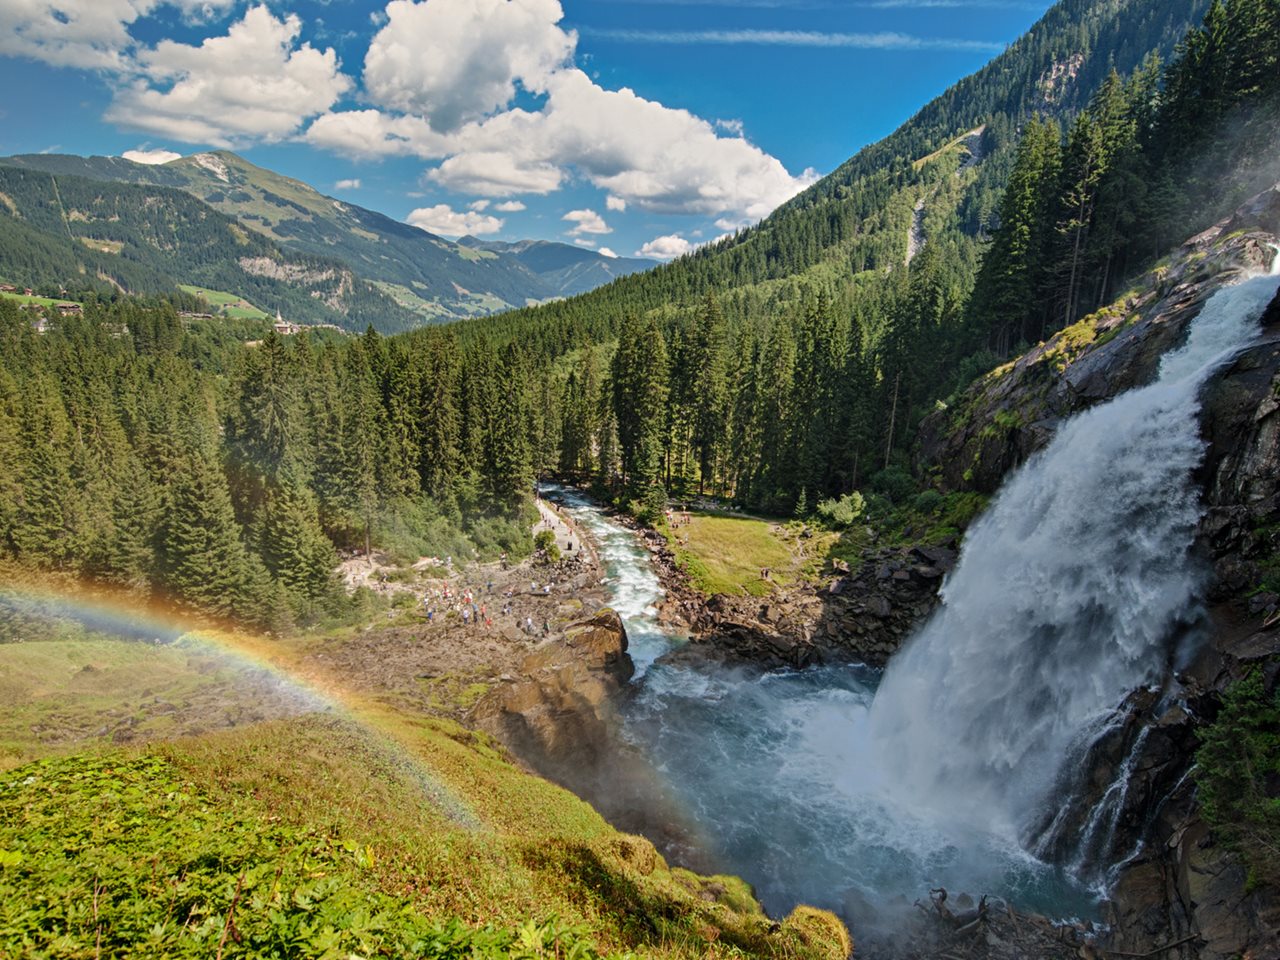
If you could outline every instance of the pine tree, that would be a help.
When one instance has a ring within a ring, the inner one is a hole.
[[[172,486],[172,501],[166,521],[163,540],[164,583],[176,597],[197,608],[222,616],[230,616],[240,609],[250,582],[248,559],[232,505],[227,479],[205,443],[197,443],[187,456],[178,462]]]
[[[718,475],[718,459],[726,438],[726,423],[728,411],[727,355],[726,350],[727,331],[724,316],[714,295],[709,293],[699,314],[692,346],[693,407],[692,424],[692,443],[697,453],[699,492],[704,494],[708,481],[715,482]]]
[[[315,500],[299,475],[292,469],[285,469],[268,494],[261,520],[261,554],[267,568],[293,595],[315,601],[330,594],[334,585],[334,569],[337,559],[333,546],[321,529]]]

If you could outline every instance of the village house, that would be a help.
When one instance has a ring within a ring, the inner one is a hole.
[[[301,325],[291,322],[284,321],[278,309],[277,314],[273,327],[276,333],[281,336],[291,336],[300,333],[302,329]]]

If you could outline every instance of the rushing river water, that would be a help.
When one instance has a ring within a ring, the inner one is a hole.
[[[634,695],[623,708],[624,735],[650,759],[699,831],[705,857],[718,869],[747,878],[770,913],[779,917],[800,902],[836,910],[862,927],[889,908],[925,897],[930,887],[1006,896],[1020,904],[1062,915],[1083,915],[1093,911],[1094,897],[1060,872],[1037,861],[1008,840],[969,830],[950,830],[942,823],[909,813],[886,793],[869,739],[869,709],[880,680],[880,671],[853,665],[765,673],[656,662],[683,639],[666,634],[655,616],[663,593],[649,556],[633,532],[609,519],[595,504],[574,491],[552,488],[574,520],[593,535],[605,566],[611,603],[623,618],[637,670]]]

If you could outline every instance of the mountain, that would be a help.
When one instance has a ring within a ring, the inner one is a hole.
[[[486,241],[469,236],[459,239],[458,244],[472,249],[487,251],[516,259],[562,297],[568,297],[587,292],[619,278],[655,268],[660,263],[648,259],[613,257],[572,245],[549,241],[528,240],[516,242]]]
[[[304,323],[329,323],[349,329],[362,329],[372,322],[389,332],[418,326],[417,316],[334,258],[284,250],[280,245],[249,230],[183,191],[165,187],[99,181],[0,165],[0,278],[27,286],[97,292],[160,295],[176,293],[179,284],[230,292],[260,308]]]
[[[384,215],[324,195],[311,186],[250,163],[232,152],[219,151],[197,154],[161,165],[144,165],[120,158],[52,155],[22,155],[0,160],[4,164],[104,181],[162,186],[184,191],[286,249],[338,260],[427,323],[475,316],[556,297],[556,291],[516,260],[461,246]]]
[[[678,302],[691,303],[709,291],[729,292],[744,316],[760,305],[793,298],[803,284],[828,291],[843,311],[872,289],[882,290],[909,260],[912,244],[958,247],[956,254],[975,262],[982,242],[998,223],[996,209],[1010,171],[1020,128],[1036,113],[1063,122],[1088,102],[1112,69],[1127,75],[1152,55],[1167,61],[1188,29],[1199,21],[1210,0],[1062,0],[1004,52],[927,104],[886,139],[870,145],[755,226],[649,273],[630,276],[581,300],[535,308],[536,324],[573,324],[590,311],[657,310]],[[506,317],[497,326],[514,330],[518,318]]]

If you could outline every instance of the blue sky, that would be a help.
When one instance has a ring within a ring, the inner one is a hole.
[[[491,239],[552,238],[614,253],[669,258],[760,217],[867,144],[887,134],[933,96],[998,53],[1043,14],[1047,0],[320,0],[0,0],[0,154],[47,151],[148,157],[225,147],[332,194],[449,236],[468,231]]]

